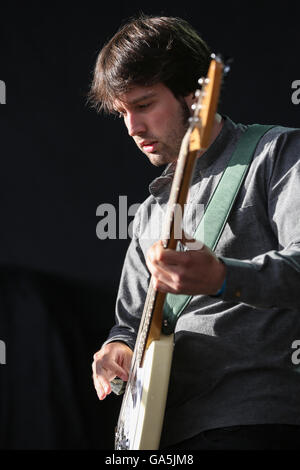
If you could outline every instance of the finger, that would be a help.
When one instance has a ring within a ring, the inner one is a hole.
[[[125,380],[128,380],[128,377],[130,372],[132,360],[132,351],[131,354],[129,354],[125,355],[124,360],[122,365],[124,370],[126,372],[126,376],[127,375]],[[121,376],[120,378],[122,378]],[[124,378],[123,379],[124,381]]]
[[[159,282],[161,287],[163,283],[168,288],[172,287],[172,284],[176,283],[179,277],[182,270],[181,266],[166,265],[166,269],[165,269],[160,266],[156,266],[149,263],[149,269],[152,275],[152,277],[153,287],[158,290],[158,284]]]
[[[161,265],[157,264],[153,264],[149,259],[148,262],[148,267],[150,271],[153,276],[153,284],[154,288],[158,290],[177,293],[182,283],[186,277],[186,270],[189,266],[191,254],[187,253],[173,252],[173,250],[167,250],[173,253],[170,254],[176,259],[176,264],[165,264]]]
[[[177,294],[178,292],[177,290],[171,287],[171,286],[164,283],[160,281],[156,281],[156,290],[157,290],[164,293],[172,293]]]
[[[106,396],[110,394],[111,392],[111,388],[110,384],[106,385],[104,385],[100,383],[99,382],[95,388],[99,399],[102,400],[106,398]]]
[[[184,265],[188,262],[189,258],[189,254],[187,252],[183,251],[178,251],[170,249],[165,249],[161,255],[158,265],[163,268],[169,270],[167,271],[174,269],[175,273],[176,271],[176,267],[179,265]]]
[[[169,267],[170,266],[166,265],[167,269],[165,269],[161,266],[148,261],[147,264],[148,267],[155,280],[159,280],[163,281],[167,283],[172,281],[171,273],[169,271]]]
[[[167,281],[168,274],[171,273],[178,274],[178,269],[180,270],[182,266],[189,262],[189,255],[185,252],[181,252],[171,249],[166,249],[162,247],[161,243],[155,243],[148,251],[146,261],[149,271],[158,279],[160,275],[164,275],[164,280]],[[173,279],[169,278],[170,282]]]
[[[105,380],[109,382],[115,378],[117,376],[121,378],[123,380],[127,380],[128,376],[128,374],[125,368],[121,367],[120,365],[115,362],[104,363],[104,361],[100,362],[99,360],[96,365],[96,373],[97,377],[101,377],[105,379]]]
[[[147,252],[146,262],[149,269],[151,273],[158,276],[160,272],[165,272],[166,275],[172,265],[177,266],[180,261],[180,256],[179,258],[175,255],[180,253],[174,250],[166,249],[162,249],[158,246],[154,247],[154,246]]]
[[[185,282],[186,276],[183,269],[179,266],[178,269],[170,269],[166,276],[163,272],[157,277],[154,277],[153,280],[154,287],[155,289],[163,292],[178,293],[185,287]]]
[[[158,242],[151,246],[147,252],[146,261],[149,262],[153,265],[159,265],[161,261],[162,257],[163,248],[159,242]]]
[[[99,399],[102,400],[108,395],[111,391],[110,383],[104,378],[93,374],[93,376],[94,386],[97,393]]]

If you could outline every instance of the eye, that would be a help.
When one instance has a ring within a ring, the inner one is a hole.
[[[138,109],[141,110],[148,108],[151,104],[151,102],[147,103],[140,104],[138,105]]]

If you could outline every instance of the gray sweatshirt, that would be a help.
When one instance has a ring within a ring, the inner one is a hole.
[[[175,345],[161,446],[170,445],[188,438],[204,430],[226,426],[271,423],[300,424],[300,371],[295,348],[300,336],[300,129],[276,127],[266,133],[257,146],[254,157],[215,252],[227,266],[226,288],[221,297],[202,295],[194,296],[178,320],[175,331]],[[175,165],[171,164],[150,185],[150,195],[140,207],[135,217],[133,236],[125,258],[116,305],[116,325],[111,329],[107,342],[118,340],[124,341],[133,349],[150,277],[145,261],[147,250],[160,236],[156,228],[160,227],[168,198]],[[184,221],[188,232],[192,233],[199,222],[201,215],[235,148],[237,141],[248,126],[233,123],[228,117],[224,117],[224,126],[215,141],[197,161],[189,195],[189,200]]]

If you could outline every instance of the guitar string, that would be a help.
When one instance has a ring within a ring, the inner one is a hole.
[[[137,376],[136,375],[136,371],[138,364],[138,360],[137,362],[138,357],[137,352],[138,350],[137,345],[140,341],[140,336],[145,324],[146,317],[149,316],[149,302],[154,290],[152,282],[152,278],[151,277],[144,308],[137,336],[136,343],[134,350],[134,354],[132,360],[132,364],[130,370],[128,381],[126,386],[122,403],[118,422],[116,435],[118,436],[120,427],[122,428],[125,416],[124,410],[125,412],[125,404],[127,400],[128,395],[132,386],[133,377]],[[152,315],[153,305],[150,311]]]

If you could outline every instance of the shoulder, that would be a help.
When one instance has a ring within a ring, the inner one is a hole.
[[[271,128],[266,131],[258,140],[253,157],[252,165],[273,172],[275,166],[279,166],[281,170],[285,167],[288,168],[300,161],[300,129],[298,128],[288,127],[274,124]],[[239,135],[238,139],[249,130],[249,136],[250,134],[250,130],[255,127],[252,125],[245,125],[237,124],[235,128],[239,131]],[[259,124],[254,126],[263,129],[265,125]]]
[[[283,179],[287,183],[293,175],[300,173],[300,129],[274,124],[254,143],[256,145],[252,160],[245,182],[245,187],[251,187],[255,184],[255,188],[259,187],[262,195],[268,188],[280,187],[276,184]],[[239,140],[254,125],[234,123],[231,125],[235,138],[237,144]],[[262,126],[266,124],[258,124]]]
[[[280,126],[275,126],[267,132],[262,138],[259,144],[259,150],[265,154],[268,162],[273,168],[277,167],[282,170],[284,169],[288,169],[295,165],[298,165],[300,160],[300,128],[295,128]]]
[[[300,173],[300,128],[287,127],[278,125],[273,127],[260,139],[255,152],[255,158],[257,162],[257,166],[264,169],[265,181],[271,184],[271,187],[275,187],[279,181],[285,181],[285,185],[289,181],[293,179],[293,175]]]
[[[236,137],[238,140],[242,137],[244,133],[254,127],[259,127],[270,126],[271,128],[264,133],[259,142],[259,145],[273,144],[274,146],[279,140],[290,139],[296,142],[294,143],[299,143],[300,135],[300,128],[289,127],[278,124],[272,123],[263,123],[248,124],[236,123],[229,118],[228,116],[224,115],[223,117],[226,124],[228,128]]]
[[[300,145],[300,129],[298,128],[287,127],[279,125],[275,125],[264,134],[260,141],[260,145],[270,145],[273,147],[280,145],[284,145],[288,143],[293,143],[293,145],[298,146]]]

